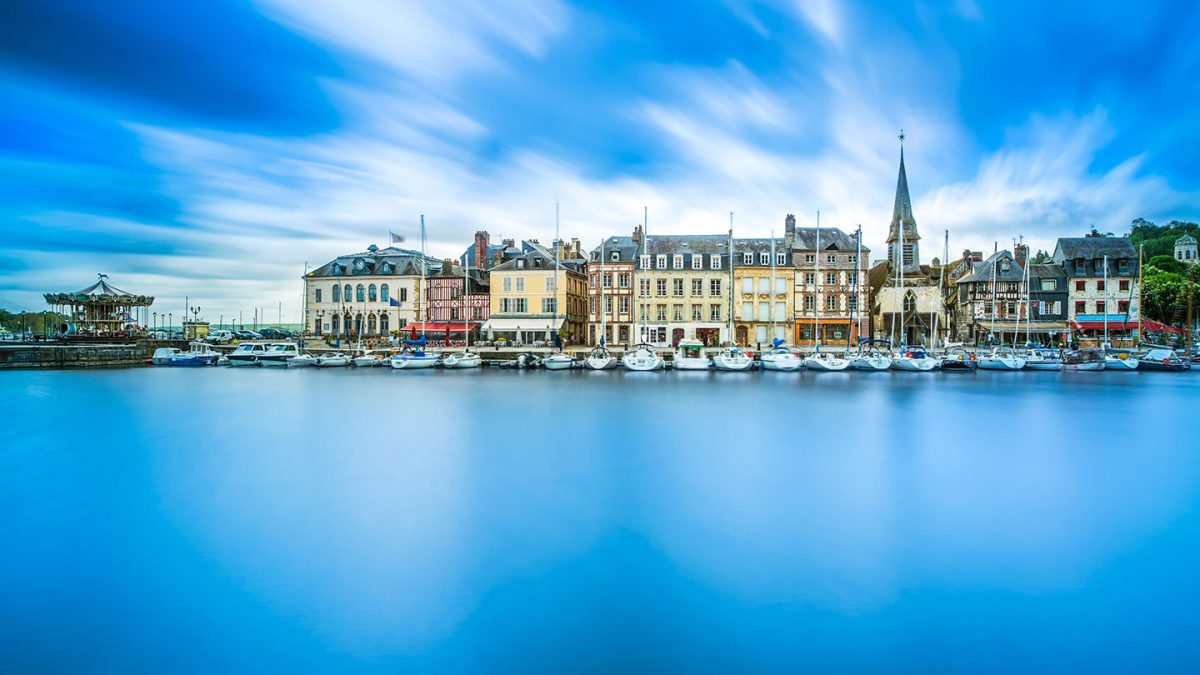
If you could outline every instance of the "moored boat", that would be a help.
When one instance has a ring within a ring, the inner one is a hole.
[[[1057,349],[1043,348],[1035,348],[1024,354],[1025,362],[1025,368],[1036,371],[1061,371],[1063,368],[1063,361],[1061,352]]]
[[[922,346],[902,347],[900,352],[892,358],[891,369],[909,372],[930,372],[939,368],[940,364],[939,360],[930,356]]]
[[[790,372],[798,371],[804,367],[804,360],[789,349],[783,346],[781,340],[776,340],[774,346],[764,353],[760,355],[759,359],[763,370]]]
[[[875,346],[876,341],[865,339],[860,339],[860,345],[856,351],[847,355],[851,369],[872,372],[884,371],[890,369],[892,362],[891,356]],[[880,341],[881,345],[888,343]]]
[[[717,354],[713,356],[711,362],[714,369],[722,371],[745,371],[750,369],[754,364],[754,360],[743,350],[735,346],[731,346],[723,349]]]
[[[588,368],[594,370],[604,370],[615,369],[619,361],[608,349],[601,345],[592,349],[584,361],[584,365]]]
[[[481,357],[477,354],[468,350],[460,352],[455,352],[444,356],[442,360],[442,367],[449,369],[462,369],[479,368],[482,364]]]
[[[968,353],[962,346],[951,346],[941,358],[941,370],[949,372],[971,372],[977,369],[977,363],[975,355]]]
[[[332,352],[316,357],[314,365],[324,368],[331,367],[345,367],[350,365],[351,360],[349,356],[340,352]]]
[[[817,352],[805,359],[805,367],[810,370],[830,372],[843,371],[848,369],[850,365],[850,360],[846,358],[825,352],[820,352],[819,347]]]
[[[681,341],[677,346],[672,358],[671,365],[674,370],[708,370],[711,365],[710,359],[704,355],[704,344],[697,341]]]
[[[1091,348],[1070,351],[1063,355],[1063,371],[1096,372],[1105,370],[1106,366],[1104,356],[1098,349]]]
[[[1139,366],[1139,360],[1133,353],[1128,350],[1121,350],[1106,346],[1104,350],[1105,362],[1105,370],[1110,370],[1124,372],[1128,372],[1136,370]]]
[[[1146,350],[1138,355],[1139,369],[1144,370],[1180,372],[1190,369],[1191,364],[1180,358],[1173,349],[1158,347]]]
[[[386,364],[388,360],[386,356],[382,354],[369,351],[352,359],[352,364],[356,367],[378,367]]]
[[[287,367],[288,361],[300,355],[299,349],[295,343],[274,343],[262,354],[258,358],[259,365],[266,367]]]
[[[259,357],[266,353],[271,345],[267,343],[241,343],[227,357],[229,365],[235,367],[258,366]]]
[[[978,367],[984,370],[1015,371],[1023,369],[1026,363],[1025,359],[1014,351],[1011,347],[999,346],[977,358]]]
[[[294,368],[313,367],[318,365],[318,358],[308,353],[301,353],[285,362],[288,368]]]
[[[622,365],[627,369],[635,371],[648,371],[661,369],[663,366],[663,361],[651,345],[644,343],[640,343],[624,354],[621,360]]]
[[[572,369],[576,364],[576,359],[568,353],[564,351],[557,351],[542,359],[542,365],[548,370],[565,370]]]

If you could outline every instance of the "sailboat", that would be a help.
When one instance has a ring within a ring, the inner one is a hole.
[[[790,372],[798,371],[803,367],[804,361],[790,350],[784,346],[784,340],[774,336],[776,328],[776,314],[774,310],[775,303],[772,298],[771,313],[772,347],[758,357],[762,370]],[[775,294],[776,268],[775,237],[772,231],[770,255],[771,264],[770,281],[771,293]]]
[[[893,360],[887,351],[876,346],[877,344],[888,345],[887,341],[875,340],[860,337],[857,351],[849,356],[850,368],[865,371],[885,371],[891,368]]]
[[[460,314],[464,327],[464,351],[448,354],[442,358],[442,367],[450,369],[462,369],[479,368],[481,364],[481,358],[479,354],[470,351],[469,345],[470,333],[470,326],[468,312],[469,280],[465,256],[463,262],[463,291],[461,297],[462,310]]]
[[[805,366],[810,369],[821,371],[844,371],[849,367],[850,361],[846,358],[827,353],[822,353],[819,320],[820,293],[822,285],[820,274],[820,257],[821,253],[820,240],[820,214],[818,210],[817,215],[815,258],[815,278],[816,286],[813,305],[814,313],[813,320],[815,347],[813,355],[805,361]]]
[[[598,308],[600,315],[600,332],[597,346],[592,349],[583,362],[586,367],[593,370],[602,370],[615,369],[619,360],[605,347],[606,339],[606,318],[607,314],[605,305],[604,284],[605,241],[603,238],[600,245],[599,300]]]
[[[417,305],[418,309],[418,319],[422,325],[422,336],[418,339],[403,340],[404,347],[400,354],[391,357],[390,364],[393,369],[402,370],[408,370],[432,368],[440,361],[436,353],[426,353],[424,349],[426,344],[425,325],[429,322],[420,314],[420,307],[427,302],[425,249],[426,235],[424,217],[422,213],[421,218],[421,258],[419,262],[421,273],[420,287],[418,289],[419,300]]]
[[[901,319],[900,324],[900,338],[901,344],[899,353],[892,358],[891,369],[909,372],[930,372],[941,367],[940,361],[928,354],[923,346],[909,346],[905,344],[906,338],[904,334],[906,325],[904,274],[904,250],[905,244],[903,219],[900,221],[900,229],[899,246],[896,250],[896,264],[899,293]],[[893,330],[896,323],[893,318]]]
[[[1108,289],[1108,259],[1106,254],[1103,259],[1104,263],[1105,310],[1104,319],[1104,341],[1102,349],[1105,359],[1105,369],[1123,372],[1129,372],[1137,369],[1140,362],[1130,350],[1117,350],[1112,347],[1109,337],[1107,316],[1110,305],[1110,297]],[[1128,323],[1126,315],[1126,324]]]
[[[621,362],[625,368],[635,371],[648,371],[662,369],[663,361],[652,346],[645,341],[646,336],[638,332],[637,318],[639,314],[635,313],[633,331],[641,341],[623,355]],[[643,254],[649,260],[648,233],[648,206],[644,211],[644,219],[641,242]],[[640,276],[635,268],[635,288],[641,294]],[[648,316],[648,305],[643,304],[642,308]],[[648,298],[643,294],[643,302],[648,304]],[[642,267],[639,263],[638,268]]]
[[[991,351],[978,356],[977,360],[978,368],[983,370],[1015,371],[1025,368],[1025,359],[1012,348],[1001,345],[994,347]],[[999,264],[999,254],[994,254],[992,260],[992,269],[991,296],[992,332],[995,333],[995,321],[996,317],[998,288],[997,277],[997,268]]]
[[[562,349],[561,336],[556,332],[553,336],[554,351],[543,359],[543,366],[548,370],[565,370],[573,368],[576,364],[576,359]],[[555,267],[553,288],[555,294],[553,327],[557,331],[557,297],[560,287],[559,271],[562,252],[562,247],[559,235],[559,206],[556,201],[556,226],[554,246],[554,255]]]
[[[1061,351],[1055,348],[1036,348],[1032,342],[1031,327],[1032,310],[1031,291],[1031,264],[1027,260],[1024,271],[1024,279],[1026,291],[1025,311],[1026,323],[1026,344],[1029,349],[1021,354],[1025,359],[1025,368],[1032,371],[1051,372],[1061,371],[1063,367],[1063,359]]]
[[[747,371],[754,365],[754,360],[743,350],[738,347],[734,341],[734,326],[732,304],[734,281],[733,219],[732,211],[730,217],[729,244],[729,268],[730,274],[729,283],[731,302],[729,309],[729,346],[723,348],[711,359],[713,368],[720,371]]]

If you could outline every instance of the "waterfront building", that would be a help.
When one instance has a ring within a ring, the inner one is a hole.
[[[854,344],[870,322],[869,287],[867,278],[870,249],[859,245],[857,232],[850,235],[835,227],[807,228],[796,228],[794,216],[789,215],[785,223],[785,236],[791,243],[791,257],[794,268],[793,302],[795,345],[814,345],[818,343],[832,346]]]
[[[510,238],[502,238],[500,244],[491,244],[489,232],[480,230],[475,233],[473,244],[465,250],[459,258],[459,263],[471,268],[483,271],[489,270],[498,265],[528,253],[532,248],[533,244],[525,241],[518,242]]]
[[[639,227],[630,237],[610,236],[589,253],[586,268],[588,280],[588,345],[598,344],[601,328],[601,313],[604,317],[605,342],[609,345],[630,345],[633,334],[634,302],[634,280],[639,245],[635,237],[639,236]]]
[[[68,324],[59,327],[62,333],[86,336],[132,336],[141,334],[146,324],[145,313],[154,301],[154,297],[130,293],[110,285],[106,274],[99,274],[96,282],[85,288],[69,293],[46,293],[43,297],[53,311],[68,318]]]
[[[874,325],[873,330],[878,338],[891,340],[895,344],[930,344],[935,318],[941,332],[946,320],[943,301],[938,289],[941,266],[921,266],[919,245],[920,237],[912,207],[904,160],[902,145],[893,213],[887,238],[888,260],[873,267],[871,271]]]
[[[1129,336],[1137,329],[1139,288],[1138,284],[1139,264],[1137,252],[1127,237],[1088,236],[1073,238],[1059,238],[1053,256],[1053,261],[1064,270],[1068,287],[1068,318],[1072,329],[1081,337],[1096,339],[1103,338],[1106,323],[1110,337]]]
[[[721,235],[656,235],[648,237],[648,243],[638,258],[635,301],[640,340],[661,348],[674,347],[682,340],[696,340],[708,346],[716,346],[730,342],[729,323],[731,300],[730,236]]]
[[[956,340],[978,345],[995,343],[1022,344],[1028,337],[1037,343],[1056,344],[1066,330],[1065,309],[1067,301],[1066,278],[1059,266],[1051,264],[1030,265],[1028,286],[1026,282],[1028,246],[1019,243],[1014,253],[1007,250],[999,251],[983,261],[974,263],[971,272],[954,280],[955,307],[958,315],[952,320],[957,333],[951,335]]]
[[[440,266],[440,261],[411,250],[393,247],[381,249],[372,244],[366,251],[341,256],[305,274],[305,331],[311,335],[386,337],[393,331],[399,331],[411,323],[425,320],[425,310],[421,301],[422,264],[427,275]]]
[[[1174,255],[1176,259],[1188,265],[1194,265],[1197,261],[1197,240],[1190,235],[1185,234],[1175,241],[1174,250]]]
[[[795,271],[792,266],[792,252],[789,240],[787,236],[778,238],[735,238],[734,243],[734,277],[732,290],[735,322],[735,342],[741,346],[770,347],[773,340],[778,339],[791,344],[794,333],[794,289]],[[788,215],[789,221],[794,231],[794,216]]]
[[[465,281],[463,267],[446,258],[439,268],[430,273],[427,279],[427,294],[428,303],[424,315],[428,317],[427,321],[410,324],[407,330],[417,333],[431,334],[440,338],[445,335],[448,340],[461,341],[465,330],[476,334],[488,318],[490,311],[489,276],[487,272],[476,269],[467,269]]]
[[[550,342],[553,334],[561,335],[564,343],[579,344],[586,336],[588,322],[587,311],[587,279],[584,272],[585,262],[576,239],[569,248],[557,241],[551,250],[542,246],[535,240],[529,240],[529,252],[492,267],[490,277],[490,312],[484,330],[490,339],[503,339],[524,343],[540,341]],[[557,274],[555,263],[556,252],[559,257]]]

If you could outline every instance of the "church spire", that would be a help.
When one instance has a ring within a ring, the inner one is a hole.
[[[900,152],[900,160],[893,214],[886,243],[891,244],[900,239],[901,235],[901,225],[903,225],[903,237],[906,242],[920,240],[912,208],[904,161],[903,144],[906,136],[902,129],[898,137],[901,145]]]

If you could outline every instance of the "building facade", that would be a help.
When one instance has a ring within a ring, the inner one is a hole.
[[[790,215],[786,231],[792,243],[792,258],[794,269],[793,299],[795,345],[852,345],[870,324],[869,288],[866,282],[870,250],[858,241],[857,234],[848,235],[837,228],[796,228]]]
[[[730,237],[726,235],[666,235],[648,237],[643,252],[639,254],[635,287],[635,314],[639,340],[661,348],[673,347],[683,340],[695,340],[712,347],[727,343],[732,339],[729,327],[732,279],[729,257]]]
[[[792,253],[788,240],[784,238],[743,238],[734,240],[733,281],[732,293],[735,322],[734,340],[739,345],[757,347],[769,347],[775,338],[791,344],[794,333],[794,270],[792,266]]]
[[[431,273],[427,280],[427,304],[424,315],[429,318],[425,322],[410,324],[409,330],[431,333],[439,336],[444,333],[449,333],[452,340],[461,340],[464,332],[469,331],[474,337],[490,315],[490,295],[488,291],[488,273],[475,269],[468,269],[464,281],[464,269],[449,259],[445,259],[439,268]]]
[[[555,253],[530,240],[531,251],[493,267],[490,274],[490,312],[483,329],[489,339],[504,339],[524,344],[544,341],[549,343],[556,333],[566,344],[582,344],[587,332],[587,278],[584,272],[586,260],[580,257],[560,258],[556,272]],[[573,255],[566,247],[554,246],[560,255]]]
[[[342,337],[370,336],[385,337],[413,322],[425,319],[421,303],[422,264],[427,275],[441,263],[415,251],[392,247],[380,249],[372,244],[367,251],[341,256],[305,274],[305,331],[307,335]]]
[[[1074,238],[1059,238],[1052,260],[1061,267],[1067,280],[1068,290],[1068,317],[1071,327],[1079,338],[1101,339],[1106,329],[1110,336],[1132,337],[1137,328],[1139,309],[1137,305],[1139,265],[1137,253],[1128,237],[1089,236]]]
[[[607,238],[596,248],[589,252],[586,270],[588,281],[588,344],[597,345],[602,335],[606,345],[629,345],[635,334],[633,330],[634,312],[634,278],[636,273],[640,228],[636,228],[631,237],[612,236]]]
[[[1175,259],[1189,265],[1197,263],[1197,240],[1190,235],[1184,234],[1174,243],[1174,253]]]

